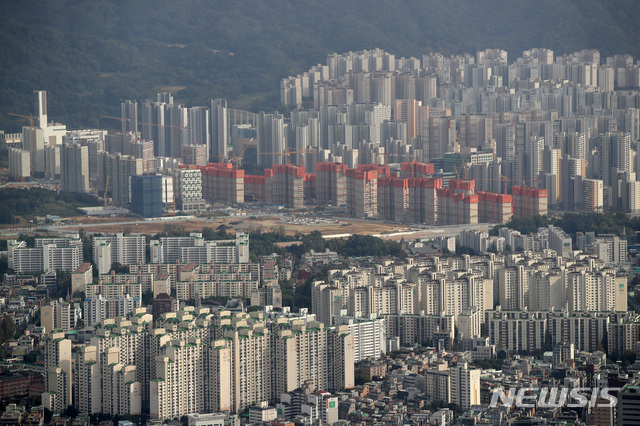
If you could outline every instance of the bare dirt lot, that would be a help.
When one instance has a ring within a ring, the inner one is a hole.
[[[188,232],[195,232],[207,227],[215,229],[222,225],[226,226],[228,232],[241,231],[261,230],[265,232],[282,228],[285,233],[292,235],[298,233],[309,233],[317,230],[326,236],[349,234],[363,234],[367,235],[386,234],[403,229],[398,225],[369,221],[336,220],[329,223],[311,223],[307,224],[299,223],[281,222],[280,217],[234,217],[199,218],[186,220],[179,220],[163,222],[152,222],[110,218],[106,219],[100,219],[81,217],[75,218],[74,226],[64,227],[64,230],[82,230],[90,232],[102,232],[106,233],[123,232],[150,234],[155,234],[171,228],[179,227]],[[111,223],[115,221],[127,223]]]

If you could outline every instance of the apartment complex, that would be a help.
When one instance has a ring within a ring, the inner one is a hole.
[[[198,264],[209,263],[249,263],[249,234],[242,232],[238,232],[235,239],[229,240],[205,241],[201,233],[192,233],[187,237],[163,237],[158,240],[153,240],[150,242],[151,252],[151,263],[172,263],[178,260],[182,263],[194,263]]]
[[[30,248],[25,241],[8,240],[8,267],[18,273],[30,272],[37,271],[54,272],[60,270],[73,272],[79,267],[82,261],[82,243],[79,238],[36,238],[35,243],[36,247]]]
[[[306,316],[295,317],[275,316],[269,318],[258,312],[249,314],[224,311],[212,313],[207,309],[188,307],[184,311],[164,313],[157,319],[155,329],[151,326],[152,316],[137,308],[128,318],[103,319],[91,341],[81,346],[75,358],[71,358],[71,342],[60,333],[51,333],[47,339],[46,362],[51,372],[43,400],[58,414],[71,404],[88,413],[137,414],[147,409],[154,418],[169,419],[195,412],[230,411],[236,413],[262,401],[276,402],[280,394],[292,391],[311,379],[319,388],[333,391],[353,387],[353,339],[347,326],[327,327]],[[71,400],[73,386],[75,399]]]

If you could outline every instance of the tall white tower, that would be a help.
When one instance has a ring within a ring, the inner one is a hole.
[[[39,119],[39,123],[38,127],[42,129],[47,128],[47,102],[46,91],[34,91],[35,95],[36,95],[35,100],[35,109],[37,113]]]

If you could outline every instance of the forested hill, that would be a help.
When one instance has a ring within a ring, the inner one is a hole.
[[[0,1],[0,112],[32,113],[32,90],[41,89],[49,91],[49,117],[65,123],[70,127],[115,125],[99,118],[105,114],[118,114],[120,99],[143,99],[168,86],[185,87],[176,96],[177,101],[190,105],[205,104],[211,97],[227,97],[233,106],[254,109],[275,109],[278,105],[279,80],[287,75],[299,73],[324,60],[327,53],[379,47],[400,56],[417,56],[430,51],[475,53],[477,49],[500,48],[508,50],[511,60],[531,47],[547,47],[560,54],[587,48],[599,49],[603,57],[618,53],[628,53],[640,58],[640,9],[637,0],[333,0],[110,0],[90,1],[68,0]],[[0,113],[0,129],[15,131],[26,123]]]

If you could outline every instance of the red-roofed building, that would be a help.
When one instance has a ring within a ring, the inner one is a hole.
[[[265,200],[265,176],[255,175],[246,175],[244,178],[244,183],[245,199],[252,200]]]
[[[345,171],[347,170],[347,165],[340,163],[318,162],[316,165],[316,201],[321,204],[340,206],[346,205],[347,192]]]
[[[290,165],[274,165],[272,169],[265,169],[265,199],[267,203],[284,205],[289,208],[302,208],[304,205],[304,188],[305,168],[300,166]]]
[[[235,169],[231,163],[210,163],[205,166],[198,167],[202,172],[202,176],[203,198],[209,201],[219,201],[231,203],[244,203],[245,198],[244,179],[244,170],[239,169]]]
[[[528,187],[512,186],[513,204],[513,214],[517,217],[532,217],[538,215],[546,215],[548,212],[548,190],[546,189],[526,188]]]
[[[434,225],[437,223],[437,190],[442,187],[442,178],[437,179],[422,177],[407,178],[407,180],[409,195],[408,194],[407,220],[411,222],[424,223]]]
[[[378,214],[381,218],[394,221],[403,222],[407,221],[407,215],[408,199],[409,193],[407,180],[393,177],[386,177],[382,178],[378,178]]]
[[[400,173],[401,177],[413,177],[418,178],[425,177],[431,177],[434,173],[434,165],[429,163],[411,162],[402,162],[400,166],[401,166],[401,171]]]
[[[437,191],[437,213],[438,211],[437,219],[438,225],[478,224],[478,195],[468,195],[463,192],[455,192],[450,188],[439,188]]]
[[[486,192],[479,192],[475,193],[479,196],[478,209],[478,219],[480,222],[499,223],[504,223],[510,220],[513,215],[513,199],[512,195]]]
[[[461,192],[467,195],[471,195],[475,193],[475,180],[473,179],[468,180],[462,179],[450,179],[448,184],[450,189],[457,193]]]
[[[359,169],[346,169],[347,192],[346,196],[347,214],[356,218],[374,217],[378,217],[378,171],[374,169],[372,170],[363,170]]]

